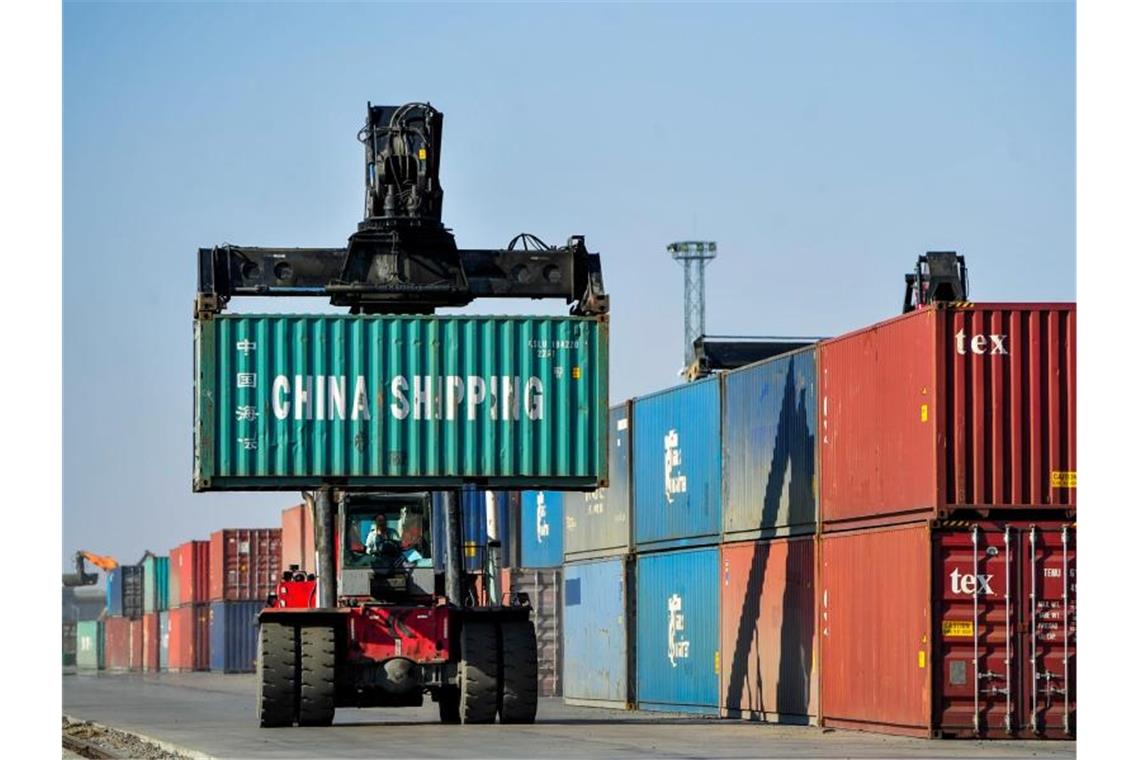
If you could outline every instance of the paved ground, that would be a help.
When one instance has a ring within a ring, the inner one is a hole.
[[[778,758],[848,757],[853,758],[1074,758],[1076,746],[1071,742],[935,742],[852,732],[685,717],[566,706],[556,699],[543,700],[534,726],[446,726],[439,724],[435,704],[429,701],[420,709],[338,710],[334,727],[261,730],[255,725],[252,676],[197,673],[189,674],[115,674],[63,675],[63,713],[132,731],[218,758],[378,758],[598,758],[602,757],[737,758],[751,757]]]

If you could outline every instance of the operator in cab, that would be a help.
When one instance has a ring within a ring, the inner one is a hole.
[[[397,550],[405,563],[417,566],[422,565],[425,559],[416,547],[422,534],[422,528],[417,514],[410,514],[407,507],[402,507],[399,518],[395,527],[389,527],[385,515],[381,513],[375,516],[365,542],[365,550],[369,555],[378,556],[384,553],[383,549],[386,544]]]

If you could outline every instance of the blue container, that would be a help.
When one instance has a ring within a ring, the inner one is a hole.
[[[256,667],[258,636],[257,614],[265,607],[264,601],[249,601],[227,602],[219,601],[211,603],[209,624],[210,638],[210,670],[228,673],[254,672]]]
[[[718,543],[721,530],[721,488],[720,389],[719,378],[713,377],[634,400],[633,406],[633,473],[635,542],[638,552]]]
[[[462,538],[465,569],[469,572],[480,572],[484,570],[487,556],[486,500],[488,492],[470,487],[463,487],[460,497],[460,506],[462,513]],[[432,515],[432,550],[436,569],[442,571],[444,567],[444,553],[446,524],[440,492],[433,492]],[[509,541],[507,525],[508,509],[508,497],[506,491],[492,491],[497,511],[497,523],[499,538],[501,544],[500,565],[505,565],[509,552]]]
[[[817,519],[817,435],[816,348],[812,347],[723,374],[723,441],[724,489],[723,530],[727,541],[794,535],[814,532]]]
[[[170,626],[170,619],[168,611],[159,612],[159,671],[167,671],[169,668],[169,648]]]
[[[568,704],[624,708],[632,708],[633,696],[628,675],[632,652],[629,639],[632,601],[628,573],[632,568],[629,558],[625,556],[611,559],[566,564],[564,568],[563,621],[564,656],[563,663],[563,697]]]
[[[563,562],[563,533],[564,493],[556,491],[523,491],[521,495],[521,534],[520,538],[521,564],[523,568],[552,568],[561,566]]]
[[[592,492],[566,492],[564,500],[564,561],[611,557],[629,552],[631,535],[630,508],[630,416],[630,401],[609,409],[609,486]]]
[[[121,565],[106,574],[106,607],[110,616],[134,619],[140,618],[143,613],[143,598],[144,594],[143,567],[139,565]]]
[[[719,639],[720,608],[719,593],[719,547],[639,555],[636,562],[636,641],[637,705],[642,710],[719,714],[719,678],[720,662]]]

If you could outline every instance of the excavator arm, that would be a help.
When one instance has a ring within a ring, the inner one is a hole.
[[[75,553],[75,566],[76,572],[72,574],[64,574],[63,579],[63,585],[72,587],[92,585],[96,583],[98,578],[96,574],[86,572],[85,562],[89,561],[98,568],[108,572],[118,567],[118,563],[113,557],[95,554],[81,549]]]

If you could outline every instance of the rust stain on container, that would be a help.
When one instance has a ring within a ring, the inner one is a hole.
[[[1076,508],[1076,307],[1072,303],[947,305],[920,310],[820,344],[820,424],[821,510],[824,529],[938,517],[940,511],[981,506],[1004,508]]]
[[[820,640],[822,725],[927,737],[996,738],[1073,738],[1076,728],[1076,527],[1059,522],[1012,521],[936,526],[926,523],[824,535],[821,540]]]
[[[819,682],[816,619],[816,538],[808,537],[741,542],[721,546],[721,654],[721,716],[794,724],[816,724],[818,720]]]

